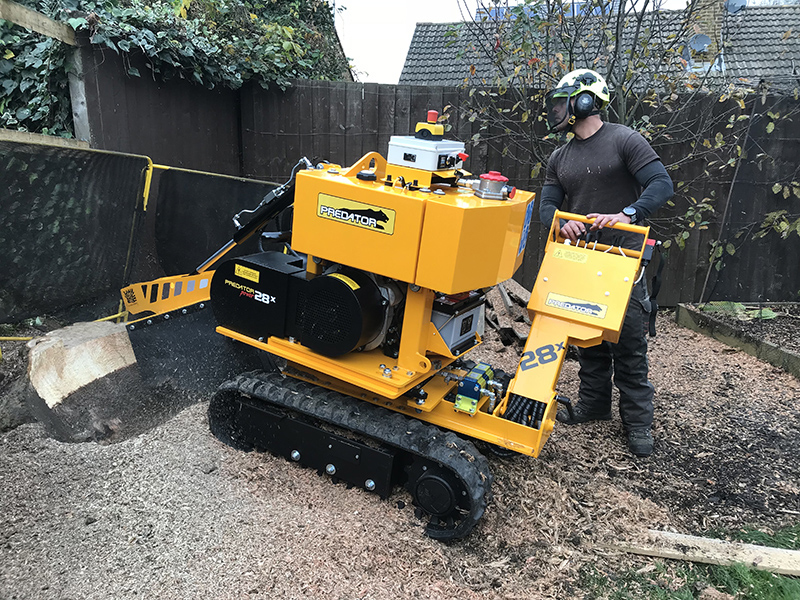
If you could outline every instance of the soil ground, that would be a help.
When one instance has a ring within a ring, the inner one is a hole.
[[[397,491],[388,501],[329,482],[327,478],[268,455],[238,452],[218,442],[208,431],[204,403],[196,404],[146,433],[112,444],[55,442],[39,424],[27,423],[0,436],[0,599],[254,598],[386,599],[439,598],[482,599],[596,598],[580,590],[579,571],[589,565],[611,580],[627,568],[650,570],[653,560],[609,551],[609,542],[639,537],[648,529],[666,529],[695,534],[713,534],[750,525],[766,530],[797,523],[800,518],[800,412],[800,381],[748,355],[676,325],[672,313],[662,313],[658,320],[658,335],[650,341],[651,378],[656,388],[655,454],[640,460],[627,453],[618,416],[611,422],[569,427],[558,424],[540,457],[490,458],[495,476],[494,499],[482,521],[468,538],[446,545],[425,538],[407,494]],[[521,351],[488,335],[479,357],[512,371]],[[558,391],[577,400],[577,362],[566,361]],[[16,349],[4,342],[2,396],[21,373],[10,368]],[[672,585],[669,564],[662,581],[665,591]]]

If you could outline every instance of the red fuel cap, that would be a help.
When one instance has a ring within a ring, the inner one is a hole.
[[[498,171],[491,171],[480,175],[480,178],[491,181],[502,182],[508,182],[508,178],[504,176]]]
[[[427,113],[427,122],[435,124],[437,122],[438,118],[438,111],[434,110],[429,110]]]

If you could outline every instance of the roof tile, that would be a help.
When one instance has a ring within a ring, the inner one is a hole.
[[[723,24],[722,35],[727,41],[724,57],[725,77],[731,79],[746,78],[756,83],[764,81],[777,85],[796,86],[800,84],[800,7],[795,6],[759,6],[747,7],[735,15],[728,15]],[[473,64],[478,77],[493,79],[494,67],[487,53],[492,51],[491,47],[481,50],[481,33],[486,36],[485,24],[463,23],[418,23],[412,40],[400,78],[399,84],[462,86]],[[666,11],[658,16],[660,26],[665,32],[675,28],[674,21],[681,15],[676,11]],[[590,63],[593,57],[587,55],[585,62]]]

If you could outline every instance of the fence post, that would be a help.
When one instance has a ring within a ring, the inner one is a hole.
[[[86,88],[85,52],[84,48],[77,47],[70,50],[69,59],[71,67],[68,75],[70,96],[71,102],[74,134],[76,139],[86,141],[92,144],[91,131],[86,99]]]

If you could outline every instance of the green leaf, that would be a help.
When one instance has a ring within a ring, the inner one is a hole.
[[[774,123],[772,122],[771,122],[767,124],[766,128],[766,132],[769,134],[770,134],[774,131],[775,127]]]
[[[732,256],[735,254],[736,250],[735,246],[733,244],[729,243],[725,246],[725,250],[727,254]]]
[[[780,183],[775,183],[772,187],[771,189],[774,194],[780,193],[783,187]]]
[[[777,313],[771,309],[767,308],[758,308],[747,312],[754,318],[768,320],[774,319],[778,317]]]
[[[87,20],[81,17],[79,18],[71,18],[67,19],[67,23],[75,30],[77,30],[82,27],[86,27],[88,24]]]
[[[746,309],[744,304],[738,302],[728,301],[712,301],[700,306],[700,310],[704,312],[738,314],[743,314]]]

